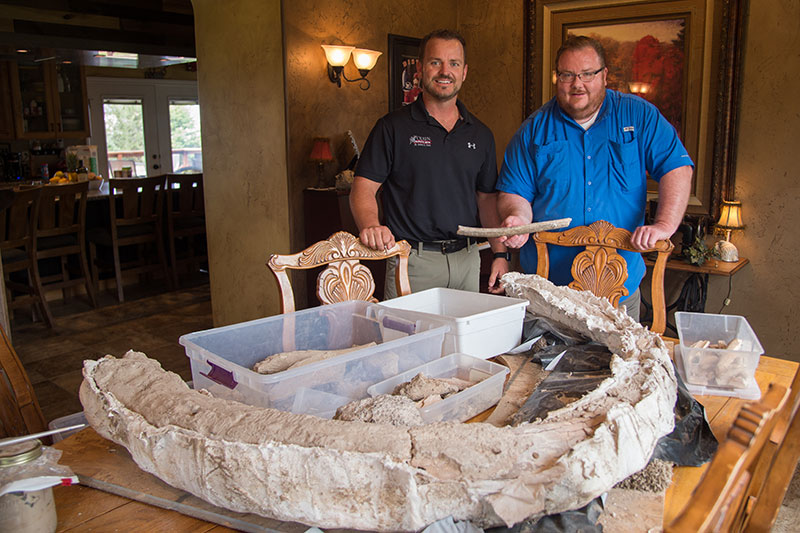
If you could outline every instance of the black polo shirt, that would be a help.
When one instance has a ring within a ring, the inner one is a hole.
[[[421,97],[412,104],[392,112],[378,120],[367,139],[356,169],[356,175],[383,184],[382,195],[384,221],[397,239],[428,242],[456,238],[457,225],[480,226],[477,207],[476,192],[494,193],[497,174],[497,168],[494,137],[490,129],[468,112],[459,100],[457,104],[461,118],[449,133],[428,113]]]

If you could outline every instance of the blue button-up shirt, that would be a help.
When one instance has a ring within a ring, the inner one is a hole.
[[[587,131],[560,109],[555,97],[530,116],[521,126],[506,149],[504,161],[497,185],[499,191],[516,194],[531,202],[534,222],[569,217],[573,220],[570,227],[588,225],[601,219],[632,231],[644,223],[647,189],[646,182],[647,174],[658,182],[663,175],[677,168],[693,164],[675,129],[652,104],[636,96],[606,89],[606,95],[594,124]],[[559,285],[565,285],[572,281],[570,270],[574,257],[583,249],[552,246],[549,250],[550,260],[550,280]],[[625,285],[631,295],[638,287],[646,270],[640,254],[622,251],[628,266],[628,278]],[[519,252],[524,272],[535,273],[537,265],[536,245],[531,239]]]

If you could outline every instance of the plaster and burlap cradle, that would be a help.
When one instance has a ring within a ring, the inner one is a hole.
[[[658,439],[672,430],[677,385],[663,340],[596,296],[553,285],[540,277],[510,273],[503,277],[509,295],[530,299],[529,311],[578,330],[612,350],[611,377],[581,399],[548,415],[546,419],[513,427],[497,427],[484,423],[441,423],[412,428],[323,419],[250,406],[189,389],[177,375],[162,370],[158,362],[134,351],[119,359],[108,356],[96,361],[86,361],[80,395],[88,420],[101,435],[126,447],[140,468],[207,501],[229,509],[327,528],[352,528],[383,531],[416,530],[447,516],[485,526],[516,523],[524,519],[580,507],[646,465]]]

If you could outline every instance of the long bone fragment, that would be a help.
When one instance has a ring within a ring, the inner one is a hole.
[[[462,236],[491,238],[503,236],[511,236],[563,228],[568,227],[572,220],[571,218],[564,218],[544,221],[523,225],[511,227],[486,228],[478,227],[458,226],[457,234]]]
[[[646,465],[658,438],[672,430],[676,382],[663,341],[602,299],[564,287],[556,287],[542,278],[511,273],[502,278],[510,294],[531,299],[531,312],[577,329],[610,348],[612,376],[582,398],[540,420],[515,427],[497,427],[487,424],[438,423],[415,428],[327,420],[241,404],[189,389],[177,375],[162,370],[158,362],[138,353],[85,361],[80,397],[88,420],[101,435],[126,447],[140,468],[211,503],[231,509],[328,528],[339,527],[385,531],[418,530],[435,521],[452,515],[456,520],[471,520],[482,527],[516,523],[527,518],[578,508]]]

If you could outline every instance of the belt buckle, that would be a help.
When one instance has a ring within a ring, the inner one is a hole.
[[[441,253],[446,255],[447,254],[449,253],[448,250],[449,241],[443,241],[440,243],[441,249]]]

